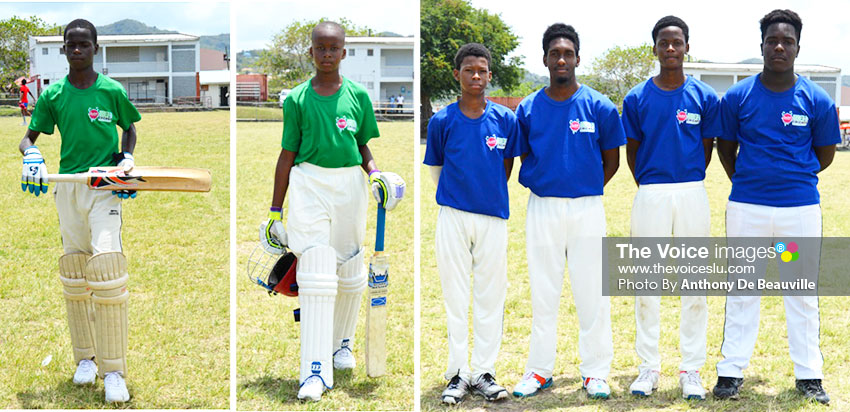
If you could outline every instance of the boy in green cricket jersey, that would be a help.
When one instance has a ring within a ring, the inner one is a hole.
[[[107,402],[125,402],[129,400],[125,379],[127,375],[127,265],[122,251],[121,236],[121,199],[136,197],[134,191],[105,192],[89,190],[87,186],[70,183],[58,183],[53,187],[65,255],[59,259],[60,277],[64,290],[72,345],[77,366],[73,380],[74,384],[93,384],[98,376],[104,379],[105,398]],[[37,196],[48,191],[47,170],[42,155],[34,143],[41,133],[51,135],[57,126],[61,134],[61,143],[59,172],[65,174],[87,172],[90,167],[119,166],[127,173],[134,168],[133,152],[136,142],[135,123],[142,118],[119,83],[93,70],[93,57],[99,49],[96,28],[86,20],[76,19],[65,27],[63,49],[69,64],[69,74],[63,79],[49,86],[40,97],[33,111],[30,125],[18,148],[24,154],[21,187]],[[116,153],[119,144],[116,126],[122,127],[121,151]]]
[[[313,28],[310,53],[316,68],[315,76],[293,89],[284,102],[284,126],[281,152],[277,163],[270,218],[260,225],[260,239],[267,251],[280,254],[287,245],[298,257],[297,276],[301,324],[301,361],[298,398],[319,401],[324,390],[333,387],[332,359],[334,369],[354,369],[355,361],[352,351],[361,295],[367,284],[367,277],[363,263],[368,186],[360,169],[368,173],[374,199],[391,211],[404,195],[404,182],[398,174],[379,171],[367,143],[379,135],[370,97],[364,87],[340,75],[339,64],[346,54],[344,30],[339,24],[325,21]],[[289,198],[287,231],[281,220],[281,208],[288,191]]]

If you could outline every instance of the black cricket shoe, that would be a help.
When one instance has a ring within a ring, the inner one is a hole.
[[[829,397],[823,388],[821,379],[798,379],[796,382],[796,389],[807,399],[816,401],[822,404],[828,404],[830,400]]]
[[[489,373],[484,373],[472,381],[471,386],[473,392],[482,396],[488,401],[496,401],[508,398],[508,394],[505,388],[497,384],[493,376]]]
[[[719,376],[716,384],[712,391],[714,396],[719,399],[737,399],[739,394],[739,390],[743,383],[743,378],[738,378]]]
[[[455,375],[449,382],[445,390],[442,392],[441,397],[442,402],[447,404],[454,405],[460,403],[467,393],[469,385],[465,380],[458,375]]]

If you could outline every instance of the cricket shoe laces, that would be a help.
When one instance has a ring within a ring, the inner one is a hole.
[[[479,394],[484,397],[488,401],[495,401],[505,399],[509,396],[505,388],[497,384],[494,377],[489,373],[484,373],[476,378],[471,385],[475,393]]]
[[[528,371],[513,389],[513,395],[517,397],[528,397],[536,395],[540,390],[545,389],[551,386],[553,381],[551,377],[547,379],[531,371]]]
[[[334,369],[343,370],[354,369],[356,365],[356,361],[354,356],[351,350],[348,346],[344,346],[334,352],[333,357],[333,365]]]
[[[79,385],[90,384],[94,384],[97,374],[97,367],[94,361],[89,359],[85,359],[80,361],[76,369],[73,379],[73,383]]]
[[[459,404],[468,392],[468,383],[458,374],[451,378],[445,390],[442,392],[441,397],[442,402],[448,404]]]
[[[635,395],[650,396],[658,386],[658,382],[660,378],[660,373],[656,370],[643,370],[630,386],[630,392]]]
[[[706,391],[703,386],[699,372],[700,371],[694,370],[689,371],[680,371],[679,374],[680,385],[682,390],[682,395],[684,399],[691,399],[704,400],[705,398]]]
[[[107,373],[104,379],[105,398],[106,402],[114,402],[119,403],[128,401],[130,397],[126,386],[126,382],[119,372],[116,371]]]
[[[592,398],[599,399],[607,399],[610,394],[610,388],[606,381],[606,380],[598,378],[588,377],[583,379],[582,384],[586,391],[588,396]]]

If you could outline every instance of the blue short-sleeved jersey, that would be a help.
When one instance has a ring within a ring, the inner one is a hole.
[[[819,203],[818,180],[816,173],[821,169],[813,148],[840,143],[839,124],[835,104],[823,89],[799,74],[795,86],[782,93],[771,92],[760,82],[760,74],[748,78],[732,86],[723,97],[721,104],[721,112],[724,130],[721,139],[739,142],[739,151],[732,180],[732,189],[729,199],[733,201],[779,207],[805,206]]]
[[[451,104],[433,116],[429,122],[424,164],[434,166],[443,166],[441,172],[436,194],[436,200],[438,204],[469,212],[493,216],[505,219],[509,218],[509,204],[507,182],[504,166],[504,159],[520,155],[517,123],[515,114],[509,108],[488,101],[484,113],[478,119],[470,119],[462,113],[456,102]]]
[[[626,136],[640,142],[635,161],[635,176],[639,184],[676,183],[705,180],[705,157],[702,139],[718,137],[722,132],[720,113],[720,101],[715,91],[708,85],[688,75],[684,84],[675,90],[665,91],[656,86],[650,78],[631,89],[624,99],[622,121]]]
[[[601,151],[619,147],[626,142],[622,125],[616,106],[605,96],[585,85],[581,86],[569,99],[560,102],[552,99],[541,89],[524,98],[517,109],[520,134],[521,151],[528,154],[522,163],[518,181],[537,195],[543,197],[560,197],[573,198],[603,194],[604,174],[602,163]]]

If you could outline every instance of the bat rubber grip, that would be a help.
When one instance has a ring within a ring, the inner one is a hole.
[[[376,237],[375,248],[375,252],[382,252],[384,248],[385,217],[386,211],[382,204],[379,204],[377,211]]]

